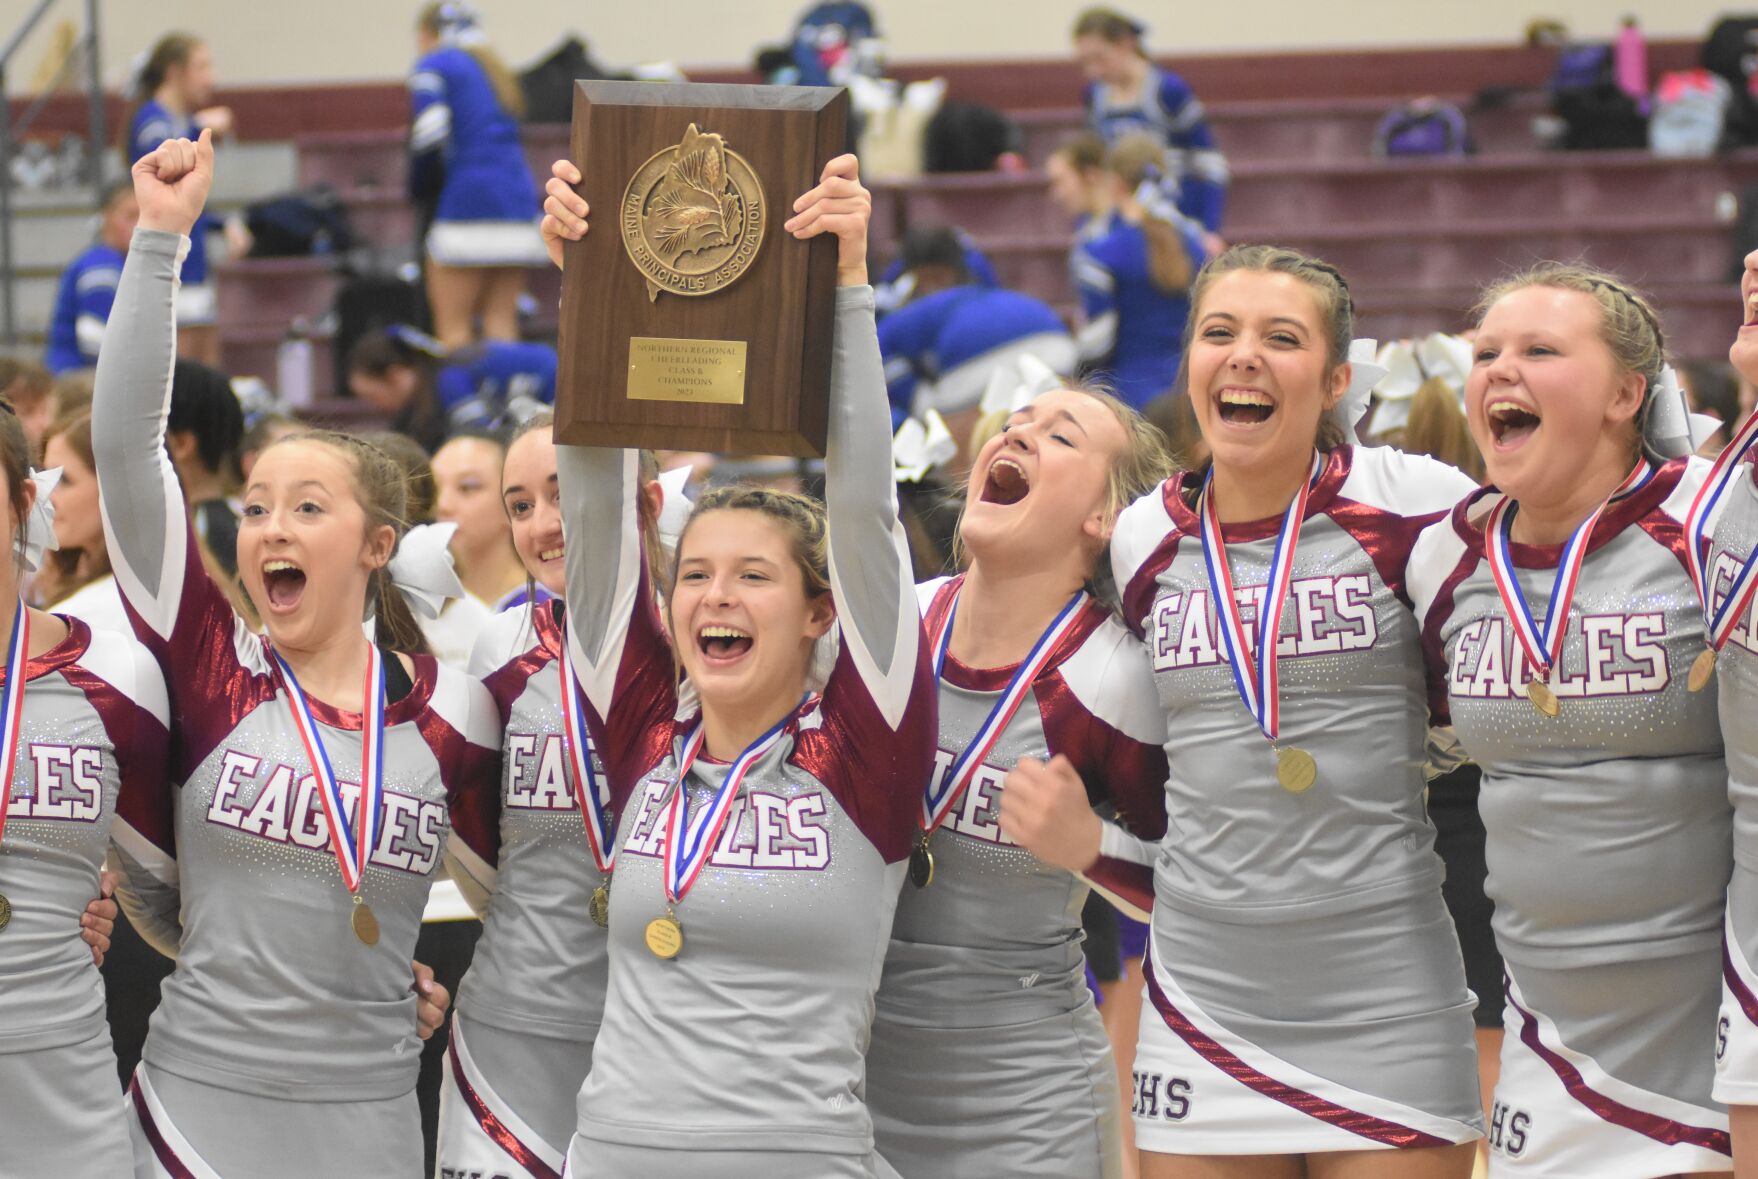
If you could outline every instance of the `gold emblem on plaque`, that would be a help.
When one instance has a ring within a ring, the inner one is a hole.
[[[656,153],[638,168],[623,194],[618,219],[625,251],[646,279],[650,300],[656,300],[661,292],[690,296],[709,295],[730,285],[749,269],[762,243],[766,225],[766,206],[759,180],[747,160],[728,148],[720,134],[702,132],[691,122],[679,144]]]

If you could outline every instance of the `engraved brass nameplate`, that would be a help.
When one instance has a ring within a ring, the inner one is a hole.
[[[703,404],[743,404],[745,399],[746,342],[736,341],[634,337],[630,339],[627,395],[630,400],[679,402]]]

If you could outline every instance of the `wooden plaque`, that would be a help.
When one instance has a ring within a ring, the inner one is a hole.
[[[827,235],[802,243],[783,230],[795,199],[815,186],[824,164],[847,148],[847,98],[844,90],[827,88],[577,81],[570,155],[583,175],[579,191],[589,204],[587,237],[566,247],[560,322],[556,433],[566,443],[746,454],[824,454],[836,283],[837,240]]]

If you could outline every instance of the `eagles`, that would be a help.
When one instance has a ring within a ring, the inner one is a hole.
[[[664,178],[653,191],[647,223],[656,252],[669,264],[685,255],[733,243],[739,218],[739,200],[728,183],[726,146],[718,133],[702,134],[694,123],[688,126]]]

